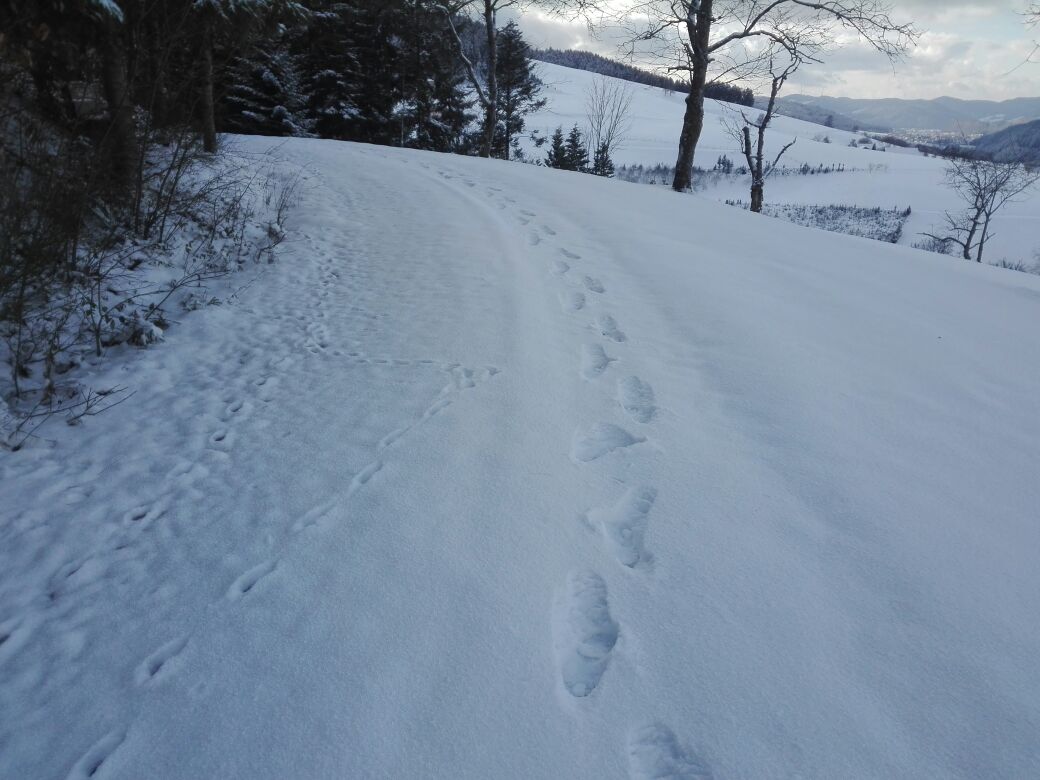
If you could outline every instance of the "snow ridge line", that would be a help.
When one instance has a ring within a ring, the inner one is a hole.
[[[610,612],[607,581],[595,571],[572,571],[556,595],[551,614],[551,627],[560,685],[567,695],[583,700],[592,696],[607,670],[622,629]],[[559,287],[558,297],[563,315],[594,315],[589,327],[601,339],[580,345],[579,373],[592,386],[617,359],[607,355],[602,339],[620,347],[630,342],[612,315],[595,311],[599,302],[609,300],[608,290],[599,277],[575,268],[584,258],[565,246],[556,245],[556,255],[548,260],[548,272]],[[603,544],[620,565],[629,570],[645,570],[652,560],[644,544],[650,514],[657,497],[657,489],[649,485],[629,485],[614,503],[587,511],[583,521],[603,539]],[[634,780],[668,777],[683,780],[712,780],[712,771],[661,722],[638,723],[629,733],[627,748],[630,777]],[[618,457],[648,439],[608,420],[575,432],[570,449],[571,460],[584,468],[604,457]],[[616,404],[632,422],[642,427],[653,423],[658,414],[653,386],[635,374],[616,379]],[[558,232],[545,224],[529,230],[530,247],[552,244]],[[516,209],[516,220],[527,228],[539,215],[527,209]],[[515,206],[515,202],[505,198],[499,208]],[[577,274],[576,286],[567,284]]]

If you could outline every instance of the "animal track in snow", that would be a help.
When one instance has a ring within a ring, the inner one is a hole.
[[[602,533],[617,560],[625,566],[634,567],[645,557],[644,540],[649,513],[656,499],[657,491],[651,487],[641,486],[628,489],[618,502],[612,506],[590,510],[586,516],[588,524]]]
[[[559,293],[560,304],[564,312],[573,313],[581,310],[585,306],[586,300],[584,295],[578,292],[568,291]]]
[[[445,408],[451,405],[452,399],[450,398],[442,397],[425,410],[423,414],[423,419],[427,419],[437,414]]]
[[[557,595],[553,613],[553,630],[554,648],[559,672],[564,688],[575,697],[587,697],[598,685],[607,666],[611,652],[617,641],[619,630],[609,612],[606,585],[600,576],[591,572],[570,574],[563,588]]]
[[[226,429],[220,429],[210,436],[209,441],[210,446],[217,449],[226,450],[230,448],[233,443],[234,438],[232,433]]]
[[[319,526],[328,514],[334,509],[337,504],[336,500],[330,500],[316,506],[297,519],[291,528],[292,533],[298,533],[310,527]]]
[[[594,293],[601,294],[605,292],[605,288],[600,280],[594,277],[588,276],[584,276],[583,283],[587,290]]]
[[[185,636],[169,641],[145,659],[135,670],[135,680],[139,686],[159,677],[164,669],[168,669],[167,664],[181,652],[187,644],[189,638]]]
[[[630,774],[633,780],[712,780],[712,773],[697,757],[684,750],[680,745],[673,732],[662,724],[654,723],[632,730],[628,743]]]
[[[608,315],[601,315],[596,319],[596,324],[601,334],[605,337],[619,343],[626,341],[627,337],[618,327],[616,322],[612,316]]]
[[[66,780],[87,780],[96,776],[104,763],[118,748],[125,739],[125,733],[121,731],[111,731],[95,743],[75,764],[68,775]]]
[[[581,348],[581,373],[584,378],[588,380],[594,379],[600,376],[615,359],[608,357],[601,345],[597,344],[583,344]]]
[[[373,476],[381,470],[383,466],[383,462],[378,460],[369,464],[354,476],[348,488],[348,495],[352,495],[369,482]]]
[[[251,409],[249,402],[244,399],[239,399],[230,403],[226,408],[223,417],[224,421],[230,421],[234,416],[247,414]]]
[[[581,256],[578,254],[573,252],[566,249],[561,248],[560,253],[565,257],[571,260],[580,260]]]
[[[570,264],[560,260],[555,260],[550,264],[550,269],[555,275],[562,276],[570,271]]]
[[[652,387],[637,376],[628,376],[618,380],[617,387],[619,402],[627,414],[634,420],[641,423],[647,423],[654,417],[656,410],[654,394]]]
[[[541,237],[535,232],[533,231],[528,234],[528,241],[529,245],[533,246],[537,246],[541,241]]]
[[[533,217],[537,216],[535,213],[528,210],[521,209],[520,212],[524,216],[533,218]]]
[[[274,571],[277,565],[277,561],[267,561],[256,566],[241,575],[232,583],[227,592],[227,597],[232,600],[236,600],[240,599],[247,594],[265,577]]]
[[[400,428],[396,429],[385,436],[379,441],[378,445],[380,449],[385,449],[393,444],[402,436],[410,430],[410,426],[405,426]]]
[[[146,526],[165,515],[167,508],[165,500],[161,500],[152,506],[144,505],[136,508],[125,514],[124,521],[124,525],[135,524]]]
[[[557,234],[555,230],[548,226],[542,224],[541,228],[546,234],[550,236],[554,236]]]

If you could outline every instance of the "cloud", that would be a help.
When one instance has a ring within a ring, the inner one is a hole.
[[[810,93],[867,97],[931,98],[946,95],[963,98],[994,99],[1040,95],[1040,64],[1027,64],[1008,74],[1028,58],[1040,33],[1027,29],[1021,16],[1026,0],[899,0],[893,13],[898,22],[912,22],[923,32],[917,46],[907,57],[893,65],[862,41],[846,37],[835,40],[837,45],[827,56],[824,65],[807,66],[789,88]],[[620,29],[605,26],[592,36],[583,22],[567,21],[540,12],[514,13],[532,46],[587,49],[610,57],[619,57]]]

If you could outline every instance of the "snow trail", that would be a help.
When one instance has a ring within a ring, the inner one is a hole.
[[[188,315],[162,345],[97,368],[93,380],[148,390],[78,429],[48,428],[41,444],[0,462],[5,507],[0,523],[0,777],[596,777],[1028,777],[1040,774],[1034,727],[1040,719],[1037,612],[1035,442],[1040,439],[1040,283],[1029,278],[806,230],[646,187],[491,161],[296,138],[278,152],[308,175],[288,253],[226,305]]]

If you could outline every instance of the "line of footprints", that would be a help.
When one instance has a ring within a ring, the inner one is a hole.
[[[610,613],[607,585],[602,577],[593,571],[572,571],[558,591],[552,613],[552,637],[559,675],[564,691],[578,700],[590,696],[603,678],[622,629]],[[644,545],[649,516],[657,497],[657,489],[643,484],[629,487],[614,504],[590,510],[583,517],[588,526],[599,534],[607,550],[621,565],[635,569],[651,560]],[[633,780],[668,777],[678,780],[708,780],[713,776],[703,762],[682,745],[666,725],[654,721],[633,729],[628,736],[628,763]],[[573,251],[557,247],[559,256],[550,260],[548,271],[566,285],[557,294],[563,313],[580,315],[589,311],[594,297],[605,296],[607,289],[598,277],[581,274],[575,267],[582,257]],[[612,452],[645,442],[647,438],[611,422],[600,422],[574,434],[570,452],[572,461],[586,465]],[[636,375],[617,378],[617,401],[631,422],[641,426],[653,422],[657,411],[653,387]],[[603,376],[615,359],[610,357],[601,341],[581,345],[579,369],[582,377],[591,382]],[[606,343],[623,344],[629,339],[613,317],[602,312],[593,316],[593,328]],[[529,244],[536,246],[557,233],[544,225],[540,231],[531,231]],[[524,210],[520,223],[526,225],[536,216]]]
[[[379,441],[380,456],[410,432],[448,407],[463,393],[487,382],[500,370],[494,366],[471,367],[427,359],[418,360],[367,356],[359,352],[342,353],[335,349],[331,356],[346,363],[394,366],[421,366],[445,373],[449,381],[418,417],[401,420],[401,424]],[[383,469],[383,457],[377,457],[351,477],[343,489],[315,506],[288,526],[290,537],[313,528],[320,530],[328,526],[330,516]],[[176,673],[181,664],[181,655],[191,642],[191,632],[164,643],[138,664],[133,673],[134,682],[140,686],[153,685]],[[77,760],[68,776],[68,780],[83,780],[97,776],[103,765],[126,740],[126,729],[115,729],[105,734]],[[230,451],[235,444],[234,428],[255,411],[254,402],[243,396],[230,396],[225,399],[228,405],[219,416],[221,426],[205,441],[209,449]],[[262,590],[263,581],[281,568],[278,558],[270,558],[237,575],[223,595],[229,603],[239,602]],[[266,394],[277,383],[278,373],[292,366],[295,358],[285,356],[268,361],[267,368],[251,385],[257,400],[266,401],[270,396]],[[144,529],[163,516],[168,508],[168,499],[161,499],[151,506],[142,506],[127,513],[123,523],[139,530]],[[59,587],[71,581],[79,570],[78,564],[60,572],[51,594],[52,601],[60,595]],[[190,478],[191,472],[171,474],[179,479]],[[326,345],[320,344],[322,354]]]

